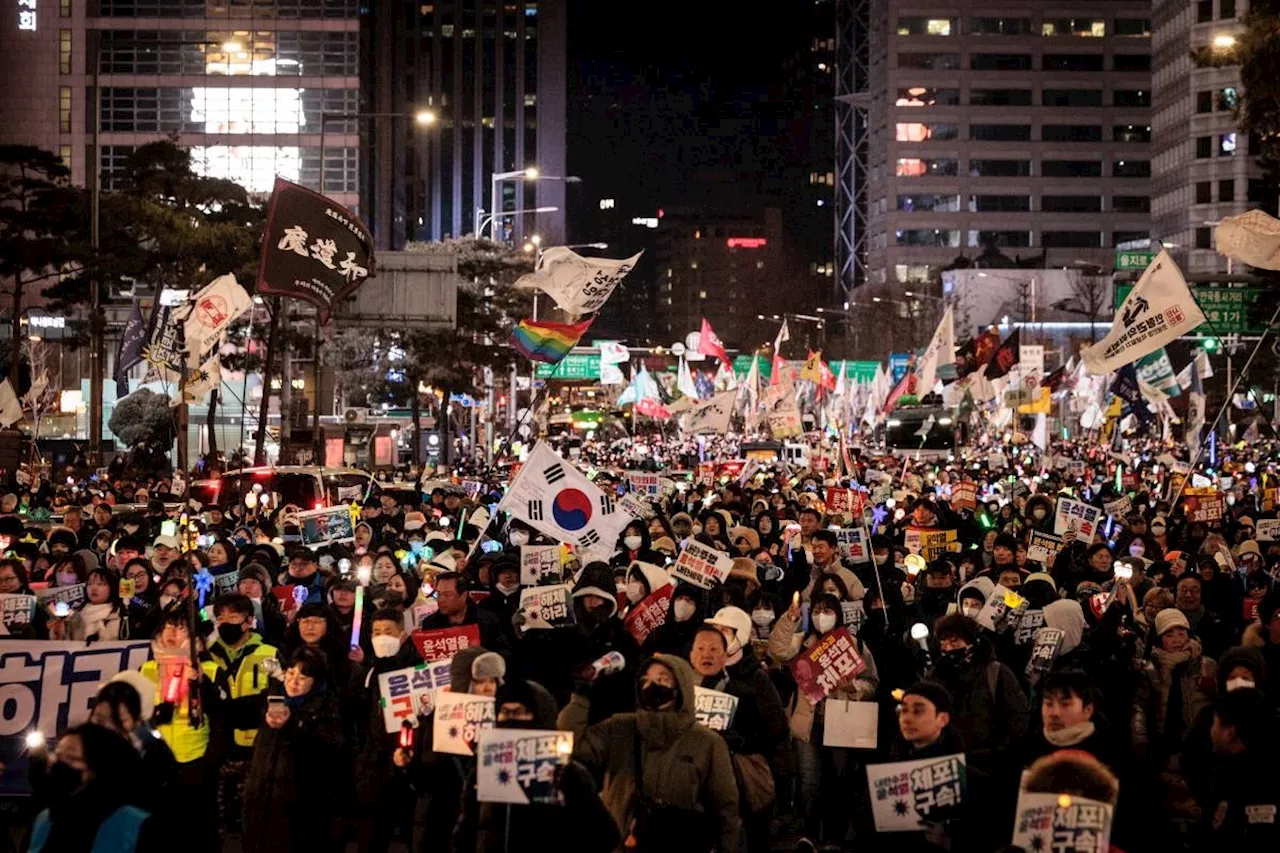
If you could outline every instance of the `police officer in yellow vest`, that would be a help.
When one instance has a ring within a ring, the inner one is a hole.
[[[216,819],[214,781],[216,777],[208,754],[213,727],[220,710],[220,697],[214,682],[218,669],[206,653],[201,655],[200,672],[197,680],[190,664],[190,636],[185,608],[178,605],[165,613],[152,640],[153,658],[142,666],[141,673],[156,684],[153,726],[172,751],[178,763],[178,775],[174,801],[188,804],[193,824],[204,830],[192,834],[191,843],[197,851],[215,851],[218,846],[218,836],[214,830]],[[188,693],[198,689],[201,712],[199,726],[192,726]]]
[[[219,781],[217,795],[221,829],[230,832],[239,832],[243,809],[243,791],[258,727],[265,713],[267,689],[271,681],[270,669],[278,670],[277,649],[266,643],[255,630],[255,612],[252,600],[238,592],[221,595],[215,602],[214,613],[217,636],[210,646],[210,656],[217,666],[216,684],[223,699],[213,751],[218,763]]]

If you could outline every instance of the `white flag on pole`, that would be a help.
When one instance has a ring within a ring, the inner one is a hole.
[[[1216,248],[1219,253],[1252,266],[1272,270],[1280,270],[1280,221],[1261,210],[1254,209],[1241,215],[1223,218],[1215,229]]]
[[[690,399],[695,400],[699,399],[699,394],[692,378],[690,370],[685,359],[681,357],[679,363],[677,378],[677,388],[681,394]]]
[[[780,328],[775,339],[773,351],[775,355],[780,356],[781,348],[782,344],[790,340],[790,336],[787,321],[784,317]]]
[[[598,311],[605,303],[618,284],[635,266],[642,253],[627,259],[585,258],[566,247],[559,246],[548,249],[542,254],[534,271],[523,276],[515,283],[517,287],[539,289],[551,296],[559,308],[575,318]]]
[[[1181,336],[1192,332],[1206,321],[1180,271],[1166,250],[1162,250],[1142,275],[1117,312],[1114,322],[1105,338],[1081,352],[1090,373],[1104,375],[1160,348]]]
[[[917,362],[918,389],[921,395],[930,393],[935,385],[938,367],[955,363],[954,326],[952,308],[948,306],[928,346]]]
[[[615,548],[619,535],[632,517],[607,494],[592,483],[572,464],[561,457],[544,442],[539,441],[535,446],[498,506],[545,535],[580,548],[589,555],[609,557]]]
[[[0,384],[0,427],[8,428],[22,419],[23,415],[22,407],[9,380],[5,378]]]
[[[191,360],[197,359],[216,341],[220,340],[227,326],[252,306],[252,298],[237,282],[234,275],[226,274],[216,278],[195,294],[185,316],[184,324],[185,346]]]
[[[725,434],[728,430],[736,396],[736,389],[719,393],[701,403],[694,404],[683,419],[683,430],[688,434],[711,433]]]

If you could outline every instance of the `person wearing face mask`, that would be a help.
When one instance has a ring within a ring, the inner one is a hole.
[[[496,618],[500,632],[505,638],[505,648],[513,647],[517,639],[512,619],[519,608],[521,592],[519,558],[513,559],[504,555],[493,563],[490,571],[491,583],[489,587],[490,595],[478,606],[492,613]]]
[[[672,584],[671,579],[667,572],[655,564],[638,561],[634,561],[629,564],[625,577],[624,593],[628,610],[643,602],[646,598],[663,587]]]
[[[929,564],[923,573],[923,585],[917,580],[915,598],[908,624],[922,622],[929,628],[939,619],[946,614],[954,602],[954,572],[951,563],[945,559],[938,559]]]
[[[218,597],[214,605],[215,638],[209,647],[209,656],[217,667],[214,682],[224,698],[221,708],[226,725],[221,727],[211,745],[210,753],[219,772],[218,801],[223,832],[239,833],[243,806],[243,790],[258,726],[266,709],[265,697],[271,682],[266,662],[278,656],[278,649],[265,643],[255,629],[255,612],[251,600],[238,593],[227,593]]]
[[[616,567],[627,568],[633,563],[637,561],[658,565],[663,565],[662,555],[653,550],[647,524],[641,520],[634,520],[625,527],[618,541],[620,552],[613,557],[609,565]]]
[[[379,675],[417,665],[421,659],[413,643],[408,642],[402,611],[395,609],[383,609],[372,613],[370,635],[371,656],[353,673],[353,682],[358,685],[352,705],[361,705],[363,724],[355,726],[354,769],[357,838],[359,850],[386,853],[398,828],[406,845],[413,844],[412,822],[415,796],[405,775],[395,772],[394,754],[399,745],[399,732],[386,733],[379,682]]]
[[[507,536],[510,547],[517,550],[530,543],[531,537],[531,533],[528,528],[516,521],[512,521],[509,527]]]
[[[823,746],[827,699],[866,701],[873,700],[880,680],[876,663],[869,647],[855,637],[858,652],[866,668],[853,679],[842,683],[816,704],[798,690],[793,696],[788,709],[789,727],[795,745],[798,768],[800,805],[804,819],[804,835],[815,842],[820,838],[828,844],[843,845],[850,820],[850,804],[856,797],[853,787],[859,770],[854,752],[851,748]],[[785,664],[844,624],[839,599],[821,592],[812,598],[809,632],[801,633],[801,608],[796,600],[778,619],[769,640],[769,655]]]
[[[60,851],[113,851],[128,853],[161,849],[165,842],[157,820],[134,804],[141,776],[140,758],[127,740],[108,728],[90,722],[64,732],[50,756],[42,787],[50,806],[37,815],[33,824],[28,849],[32,853]]]
[[[957,611],[968,618],[975,620],[990,596],[994,586],[991,580],[985,577],[978,577],[961,587],[957,596]]]
[[[635,849],[684,853],[710,850],[737,851],[741,824],[738,791],[729,751],[722,737],[696,722],[693,670],[684,659],[659,654],[644,661],[636,683],[636,712],[615,714],[595,725],[588,726],[589,703],[579,695],[558,714],[557,727],[574,733],[574,760],[581,762],[597,780],[607,783],[601,796],[621,833],[633,836]]]
[[[257,630],[266,642],[278,647],[282,643],[287,627],[286,620],[275,597],[271,593],[271,577],[266,568],[255,562],[249,562],[239,572],[237,590],[251,601],[254,611],[254,622]]]
[[[154,709],[152,701],[152,686],[140,672],[126,670],[119,673],[100,688],[94,700],[89,722],[114,731],[128,741],[138,753],[141,760],[141,773],[135,804],[155,815],[174,815],[168,809],[174,806],[170,799],[177,776],[177,765],[172,752],[148,722]]]
[[[680,655],[686,653],[697,629],[707,612],[708,591],[682,581],[674,581],[675,587],[667,616],[663,623],[649,633],[641,649],[642,656],[662,653]]]
[[[1052,533],[1054,506],[1052,501],[1044,495],[1038,494],[1032,496],[1027,502],[1024,512],[1024,517],[1027,528],[1041,532]]]

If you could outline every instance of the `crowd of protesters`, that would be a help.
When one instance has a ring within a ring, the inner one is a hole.
[[[565,561],[563,582],[572,584],[573,625],[532,626],[521,611],[521,546],[556,542],[496,510],[501,484],[433,489],[417,505],[374,494],[360,505],[352,543],[302,548],[287,509],[265,514],[239,506],[189,507],[191,528],[169,531],[168,482],[41,490],[0,498],[0,539],[8,539],[0,592],[18,595],[84,584],[83,602],[65,613],[44,606],[5,640],[151,640],[152,660],[102,686],[88,720],[60,734],[31,765],[30,850],[131,851],[176,844],[213,852],[234,839],[244,851],[386,850],[397,841],[413,851],[630,850],[905,849],[990,851],[1008,849],[1020,787],[1113,801],[1112,845],[1126,851],[1277,849],[1279,692],[1267,683],[1280,672],[1280,542],[1259,535],[1259,523],[1277,518],[1273,448],[1223,448],[1207,483],[1225,497],[1221,518],[1203,520],[1162,448],[1116,456],[1094,447],[1058,444],[1043,456],[1012,447],[926,462],[854,452],[840,473],[765,464],[741,481],[671,482],[620,535],[611,560]],[[563,804],[514,806],[479,801],[474,759],[434,751],[429,723],[410,746],[385,729],[377,675],[421,662],[412,631],[475,625],[482,643],[452,657],[449,690],[493,696],[497,727],[572,731],[573,758],[555,778]],[[966,757],[965,797],[911,834],[876,833],[867,782],[868,765],[961,753]],[[840,630],[850,631],[863,666],[819,700],[798,689],[789,663]],[[1030,549],[1037,534],[1054,534],[1058,498],[1123,509],[1049,555]],[[733,570],[710,590],[672,579],[668,569],[691,540],[730,554]],[[877,705],[874,747],[827,746],[836,702]],[[731,727],[715,732],[694,718],[695,686],[738,697]],[[624,618],[665,584],[675,586],[660,624],[639,640]],[[850,518],[826,505],[829,487],[864,487],[865,516]],[[1033,666],[1035,634],[1021,623],[1062,632],[1051,660]],[[989,628],[978,623],[993,594],[1012,596],[1018,612]],[[857,561],[833,528],[866,527],[870,560]],[[926,531],[956,531],[943,550],[918,556],[911,545]],[[627,476],[603,470],[594,482],[610,491]],[[487,526],[458,522],[483,506],[493,515]],[[148,505],[146,513],[112,514],[114,501]],[[62,516],[51,530],[33,521],[51,508]],[[974,502],[954,500],[972,482]]]

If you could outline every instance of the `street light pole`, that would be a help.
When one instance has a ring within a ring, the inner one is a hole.
[[[96,269],[90,283],[90,349],[89,370],[90,374],[89,437],[89,462],[96,468],[102,465],[102,433],[104,409],[103,396],[103,385],[105,381],[104,356],[105,347],[100,282]],[[100,57],[95,50],[93,59],[94,113],[93,121],[92,144],[94,161],[92,165],[90,243],[95,258],[100,245],[100,228],[101,160],[100,147],[101,125]],[[13,333],[18,334],[17,321],[15,317]]]

